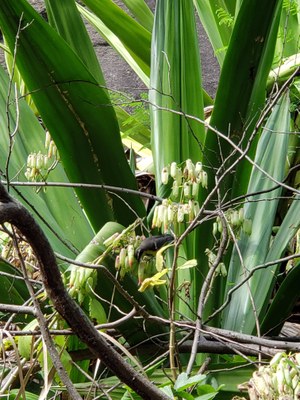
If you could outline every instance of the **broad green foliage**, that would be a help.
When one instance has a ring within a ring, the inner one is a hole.
[[[71,264],[64,275],[68,289],[96,323],[116,321],[132,311],[130,297],[146,312],[162,319],[129,318],[118,326],[124,344],[156,343],[156,339],[170,343],[170,365],[174,386],[162,378],[155,381],[164,384],[166,393],[184,398],[210,399],[214,397],[224,381],[233,391],[233,383],[216,372],[214,386],[209,386],[202,375],[191,377],[184,373],[176,377],[173,341],[183,339],[184,332],[174,325],[165,323],[167,319],[207,322],[219,327],[251,334],[276,330],[288,316],[297,300],[299,259],[295,260],[289,273],[278,259],[299,252],[300,205],[299,176],[295,172],[299,160],[299,75],[299,17],[299,0],[212,1],[208,0],[157,0],[154,15],[143,0],[123,0],[131,16],[111,0],[64,0],[45,0],[48,22],[42,19],[26,0],[3,0],[0,4],[0,25],[9,53],[7,57],[9,75],[0,67],[0,167],[2,180],[26,182],[26,177],[38,181],[109,185],[125,189],[121,192],[100,188],[39,188],[10,186],[10,191],[36,214],[55,251],[79,262],[99,264],[98,272]],[[149,111],[131,116],[117,104],[122,95],[109,92],[82,17],[96,28],[100,35],[123,57],[149,90]],[[141,197],[126,190],[137,189],[132,152],[130,166],[124,154],[122,138],[146,148],[153,157],[157,202],[147,216]],[[205,28],[221,67],[221,75],[211,117],[205,120],[205,105],[210,101],[203,91],[200,54],[196,25],[197,14]],[[22,303],[29,298],[22,280],[10,287],[13,278],[1,276],[1,302]],[[46,155],[44,144],[47,130],[59,153],[51,169],[33,163],[30,153]],[[165,243],[140,257],[136,252],[145,235],[161,233],[176,235]],[[84,347],[82,343],[62,337],[57,345],[64,353]],[[31,355],[31,338],[19,342],[26,357]],[[157,356],[154,350],[149,356],[138,350],[137,355],[144,364]],[[70,375],[77,383],[86,379],[72,366]],[[0,261],[1,272],[17,273],[8,263]],[[117,396],[128,396],[127,389],[118,388]],[[162,360],[158,359],[153,367],[159,374]],[[30,94],[33,109],[24,101]],[[181,356],[183,369],[187,363],[187,356]],[[80,366],[88,372],[88,364],[85,360]],[[187,390],[198,384],[192,395]]]

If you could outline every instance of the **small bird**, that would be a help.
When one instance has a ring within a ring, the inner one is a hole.
[[[174,237],[170,234],[165,234],[161,235],[151,236],[143,240],[140,245],[137,249],[135,253],[135,258],[139,261],[144,253],[151,252],[156,252],[166,244],[171,242],[174,241]]]

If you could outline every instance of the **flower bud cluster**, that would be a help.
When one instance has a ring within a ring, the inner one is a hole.
[[[49,164],[49,159],[47,155],[43,155],[40,151],[37,153],[32,153],[28,155],[27,162],[27,168],[25,174],[26,178],[33,181],[39,176],[43,175],[44,172],[48,170]]]
[[[248,384],[249,388],[249,393],[251,391],[255,393],[257,399],[265,400],[290,399],[292,400],[300,398],[300,354],[288,355],[282,352],[275,355],[268,366],[261,366],[258,371],[254,372],[253,375]]]
[[[215,276],[220,275],[224,277],[228,276],[227,275],[227,270],[225,264],[222,262],[220,262],[216,268],[215,271]],[[216,256],[215,252],[214,254],[210,249],[207,249],[206,248],[205,253],[208,257],[209,268],[210,266],[211,268],[214,264],[217,256]]]
[[[53,157],[53,158],[58,159],[59,159],[59,157],[56,145],[55,144],[50,135],[49,131],[46,132],[45,144],[45,148],[47,151],[47,156],[49,159]]]
[[[56,164],[59,159],[58,152],[53,140],[52,140],[48,131],[46,132],[45,147],[47,151],[47,154],[43,154],[39,151],[38,153],[34,152],[29,154],[27,160],[27,166],[26,170],[25,175],[28,180],[35,181],[39,177],[44,177]]]
[[[233,229],[239,228],[243,228],[242,229],[246,234],[251,235],[252,229],[252,222],[251,220],[244,217],[244,212],[243,208],[242,208],[238,210],[234,210],[230,209],[225,212],[225,218],[226,220],[230,225]],[[218,232],[221,233],[223,232],[223,226],[220,217],[217,217],[215,222],[213,224],[213,235],[216,236]]]
[[[164,185],[168,184],[170,180],[173,180],[171,194],[169,199],[164,199],[162,203],[155,208],[152,224],[152,228],[158,228],[162,230],[162,232],[167,232],[171,225],[176,228],[177,225],[184,222],[191,222],[197,215],[199,211],[198,195],[200,187],[207,188],[207,173],[203,170],[202,163],[198,162],[195,164],[189,159],[185,162],[183,167],[180,167],[176,162],[172,162],[169,166],[162,168],[161,180]]]
[[[191,222],[197,215],[199,211],[199,205],[198,201],[194,200],[188,200],[188,202],[182,204],[173,202],[170,200],[164,199],[162,203],[155,208],[153,217],[152,222],[152,228],[159,228],[164,233],[168,231],[171,225],[175,226],[180,223],[187,221],[187,222]]]
[[[207,188],[208,179],[206,171],[203,170],[202,163],[198,161],[195,165],[189,158],[185,163],[184,167],[180,168],[176,162],[172,162],[170,166],[164,167],[162,171],[161,178],[163,184],[168,184],[170,178],[173,179],[171,199],[174,201],[181,202],[188,200],[194,200],[198,198],[199,190],[200,186]]]
[[[124,232],[114,234],[104,242],[105,247],[111,246],[112,252],[116,255],[115,262],[115,267],[120,273],[120,277],[123,278],[127,272],[134,272],[134,268],[138,265],[135,255],[136,250],[139,246],[144,237],[139,236],[131,231],[124,234]]]

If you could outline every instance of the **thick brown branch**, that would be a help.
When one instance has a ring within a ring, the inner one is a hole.
[[[91,322],[78,305],[68,294],[63,284],[53,251],[46,237],[41,229],[29,212],[18,202],[11,197],[6,191],[3,185],[0,182],[0,224],[8,222],[17,227],[26,238],[32,247],[37,257],[42,275],[44,284],[48,294],[55,308],[81,340],[88,346],[92,353],[104,363],[119,379],[130,387],[144,399],[161,400],[169,399],[168,397],[147,379],[134,370],[105,340],[97,331]]]

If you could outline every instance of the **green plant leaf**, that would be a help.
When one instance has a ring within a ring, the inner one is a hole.
[[[27,336],[20,336],[18,342],[18,349],[21,356],[28,360],[32,357],[34,349],[33,350],[34,336],[29,336],[25,335]],[[28,323],[24,329],[24,330],[29,331],[34,331],[38,326],[38,321],[35,319]]]
[[[112,1],[110,0],[85,0],[83,1],[97,17],[101,19],[106,26],[120,39],[122,43],[140,59],[145,65],[149,65],[150,61],[150,46],[151,36],[150,32],[139,24]]]
[[[5,304],[9,304],[22,305],[29,298],[29,294],[25,283],[23,279],[18,279],[22,276],[19,270],[4,260],[0,258],[0,287],[2,288],[0,292],[0,303]],[[25,317],[17,317],[18,320],[24,320]]]
[[[128,48],[113,31],[108,28],[98,16],[78,4],[77,6],[80,12],[97,30],[101,35],[124,59],[147,87],[149,86],[149,77],[150,73],[149,64],[147,64],[134,54],[135,53]]]
[[[232,29],[232,28],[225,24],[221,24],[216,11],[221,9],[229,14],[230,12],[226,3],[229,3],[222,0],[213,1],[211,0],[194,0],[194,3],[200,18],[203,26],[209,38],[215,54],[221,67],[223,64],[224,60]]]
[[[227,291],[247,275],[247,271],[266,261],[271,241],[271,236],[280,195],[282,188],[270,191],[276,184],[262,172],[253,166],[247,193],[263,193],[251,196],[251,202],[244,204],[244,218],[252,220],[252,231],[251,236],[241,232],[237,244],[239,252],[234,248],[228,271],[227,286]],[[290,126],[289,101],[289,96],[287,92],[281,99],[280,104],[276,105],[266,124],[259,141],[255,159],[255,163],[277,181],[282,181],[285,173],[285,166],[288,147],[288,134]],[[224,311],[222,320],[224,328],[250,333],[255,329],[255,316],[251,299],[254,299],[256,310],[259,314],[269,301],[268,295],[276,268],[272,267],[267,270],[257,271],[254,276],[250,278],[247,291],[243,286],[235,292],[229,305]]]
[[[24,0],[14,1],[0,4],[0,22],[2,30],[12,51],[14,47],[16,33],[21,16],[23,29],[18,42],[17,65],[28,88],[32,93],[34,101],[58,148],[62,162],[71,182],[104,183],[122,187],[127,186],[136,188],[135,179],[131,172],[123,151],[116,117],[105,90],[100,87],[93,77],[71,49],[42,19]],[[127,204],[141,216],[144,212],[142,201],[138,198],[122,194],[117,197],[101,190],[87,190],[78,188],[76,192],[86,213],[94,228],[97,229],[107,221],[115,218],[126,224],[136,217],[133,212],[129,212]],[[116,167],[111,168],[112,159]],[[98,211],[101,204],[101,212]]]
[[[47,191],[41,190],[37,192],[36,188],[19,187],[12,190],[14,196],[39,216],[39,222],[46,233],[55,251],[71,257],[82,249],[82,243],[89,241],[93,233],[91,226],[83,212],[72,189],[62,188],[48,188]],[[0,169],[7,175],[6,179],[16,179],[22,182],[25,177],[27,158],[31,152],[47,153],[44,146],[45,138],[45,132],[38,120],[26,103],[24,99],[12,94],[7,115],[6,108],[9,84],[9,78],[4,70],[0,66],[0,78],[2,83],[0,87]],[[62,167],[59,163],[55,169],[50,172],[49,179],[60,182],[69,182]],[[12,151],[8,160],[9,148],[9,130],[11,134],[16,129],[13,141]],[[18,115],[17,117],[16,104],[18,104]]]
[[[299,297],[299,287],[297,286],[299,273],[299,265],[292,268],[283,281],[271,304],[270,308],[266,312],[266,306],[261,310],[260,317],[262,321],[261,329],[263,333],[279,334],[282,325],[289,316]],[[277,233],[265,261],[272,261],[281,257],[290,242],[300,227],[299,212],[300,214],[300,197],[296,195]],[[272,281],[273,285],[270,285],[268,295],[270,297],[274,283],[274,276]],[[279,267],[274,265],[275,270]]]
[[[157,194],[166,198],[170,193],[170,187],[162,185],[161,178],[161,170],[173,162],[179,164],[190,158],[194,163],[203,159],[201,148],[205,138],[205,132],[203,124],[186,118],[184,114],[192,115],[201,119],[204,119],[200,58],[198,40],[195,22],[193,4],[191,0],[184,1],[158,0],[156,7],[155,20],[152,37],[152,49],[150,89],[149,93],[151,124],[151,139],[156,181]],[[175,307],[185,315],[193,318],[191,310],[196,310],[197,294],[202,281],[196,269],[180,270],[176,285],[180,286],[183,282],[191,282],[191,298],[193,302],[188,305],[183,301]],[[200,250],[197,244],[196,232],[187,238],[181,250],[180,259],[194,258],[198,259],[198,265],[202,264],[198,258]]]
[[[273,59],[281,8],[281,0],[256,0],[249,2],[243,2],[235,23],[221,73],[213,111],[210,123],[212,127],[230,138],[240,146],[246,145],[264,104],[266,82]],[[206,163],[216,168],[222,164],[233,150],[232,145],[221,138],[217,138],[215,133],[209,129],[206,137],[205,148]],[[234,196],[245,193],[251,170],[251,166],[244,160],[240,160],[235,174],[228,174],[220,189],[223,197],[230,187],[230,195]],[[254,158],[256,144],[254,140],[247,155]],[[214,177],[209,175],[208,185],[209,191],[215,185]],[[223,167],[222,171],[234,162],[235,157],[230,157]]]
[[[178,377],[174,385],[174,389],[177,391],[181,391],[191,387],[202,382],[206,379],[206,375],[200,374],[195,375],[191,377],[188,376],[187,373],[183,372]]]
[[[123,2],[132,13],[139,23],[143,26],[149,31],[151,32],[153,24],[153,14],[144,0],[122,0]]]
[[[46,9],[49,22],[66,41],[81,59],[99,84],[105,86],[105,80],[92,43],[81,17],[78,11],[74,0],[67,0],[63,2],[59,0],[45,0]]]

